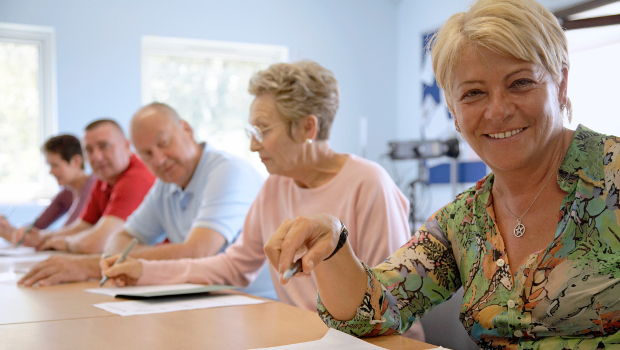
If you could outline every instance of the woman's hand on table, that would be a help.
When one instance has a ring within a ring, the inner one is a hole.
[[[125,261],[113,267],[113,265],[119,257],[120,255],[118,254],[111,257],[108,257],[101,260],[100,265],[102,272],[102,276],[107,276],[114,281],[114,283],[117,287],[130,286],[136,285],[137,281],[143,273],[142,264],[139,260],[127,257]]]

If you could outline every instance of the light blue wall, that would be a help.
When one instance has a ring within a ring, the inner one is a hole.
[[[68,0],[1,0],[0,5],[0,21],[4,22],[55,27],[57,37],[57,89],[59,132],[68,132],[80,135],[83,127],[91,120],[104,116],[116,118],[125,128],[131,115],[140,105],[140,37],[150,35],[282,45],[289,46],[291,60],[309,58],[317,61],[333,71],[340,82],[342,101],[333,129],[332,145],[337,151],[359,153],[360,141],[360,117],[368,118],[368,140],[367,157],[376,161],[387,151],[387,142],[394,139],[410,139],[419,137],[418,122],[421,91],[418,73],[421,60],[421,33],[437,28],[453,13],[466,10],[470,0],[421,1],[417,0],[199,0],[131,0],[88,1]],[[542,0],[543,4],[553,9],[564,8],[581,0]]]
[[[369,119],[369,158],[375,160],[386,151],[386,141],[394,136],[396,121],[396,97],[397,5],[395,1],[381,0],[226,0],[188,0],[166,1],[162,0],[102,1],[57,0],[1,0],[0,5],[0,22],[50,26],[55,28],[57,37],[58,131],[80,134],[83,127],[91,120],[104,116],[116,118],[126,128],[131,115],[140,105],[140,41],[142,35],[151,35],[240,42],[285,45],[289,47],[291,60],[308,58],[317,61],[334,72],[340,83],[341,93],[341,106],[333,128],[332,146],[338,151],[358,153],[360,143],[360,117]]]

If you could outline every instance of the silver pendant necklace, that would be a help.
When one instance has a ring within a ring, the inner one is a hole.
[[[514,229],[514,235],[518,238],[523,236],[525,232],[525,226],[521,220],[525,216],[539,196],[550,180],[554,173],[555,174],[559,167],[563,158],[561,157],[556,167],[549,177],[532,202],[525,212],[519,217],[513,214],[503,200],[498,190],[496,188],[496,192],[498,197],[508,212],[517,220],[517,224]]]

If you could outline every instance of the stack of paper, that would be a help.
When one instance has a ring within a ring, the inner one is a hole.
[[[137,298],[141,300],[101,303],[93,306],[123,316],[139,315],[197,309],[242,305],[259,304],[267,301],[239,295],[219,295],[195,297],[187,297],[188,295],[205,293],[219,290],[237,288],[232,286],[191,284],[178,284],[174,285],[142,286],[118,288],[103,288],[85,289],[86,292],[101,294],[117,297]],[[161,298],[165,296],[170,298]]]

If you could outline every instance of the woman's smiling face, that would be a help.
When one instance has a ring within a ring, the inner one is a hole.
[[[491,169],[511,170],[530,165],[553,146],[554,142],[561,134],[563,126],[560,104],[565,103],[566,89],[566,75],[559,86],[553,80],[548,71],[538,65],[508,56],[500,55],[486,48],[475,46],[469,46],[464,50],[461,61],[455,72],[451,103],[456,121],[465,140]]]

